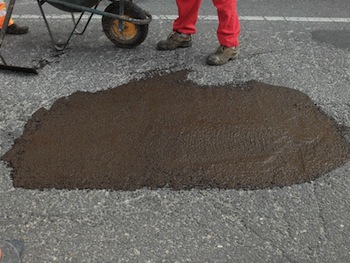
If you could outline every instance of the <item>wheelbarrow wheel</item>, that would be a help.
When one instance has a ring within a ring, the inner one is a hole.
[[[133,48],[139,45],[144,41],[147,36],[148,32],[148,24],[144,25],[137,25],[127,21],[122,21],[119,24],[119,19],[115,19],[104,16],[102,18],[102,24],[103,30],[108,39],[117,46],[123,48]],[[146,19],[147,17],[144,11],[140,8],[131,2],[125,0],[124,5],[124,16],[129,18],[140,19]],[[105,10],[105,12],[116,14],[119,14],[119,2],[114,2],[108,6]]]

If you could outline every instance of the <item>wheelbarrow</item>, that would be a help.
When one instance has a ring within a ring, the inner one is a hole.
[[[101,15],[103,32],[112,43],[118,47],[123,48],[133,48],[141,44],[146,39],[148,32],[148,25],[152,20],[152,16],[147,12],[132,2],[132,0],[108,0],[111,2],[103,11],[99,9],[99,5],[102,0],[37,0],[38,5],[44,21],[55,49],[58,51],[64,50],[70,41],[73,35],[80,35],[84,33],[94,14]],[[47,3],[63,11],[70,12],[72,17],[73,28],[68,37],[65,41],[61,42],[56,41],[47,18],[44,11],[43,6],[46,2]],[[1,60],[3,61],[4,65],[0,65],[0,69],[7,69],[17,71],[31,72],[36,73],[36,69],[11,66],[6,63],[0,53]],[[9,20],[16,0],[10,0],[7,13],[5,18],[5,22]],[[77,30],[78,25],[82,22],[82,18],[86,12],[90,14],[81,31]],[[5,23],[0,38],[0,52],[5,33],[3,33],[8,28]],[[74,13],[80,13],[79,17],[76,20]]]
[[[103,31],[109,40],[117,46],[123,48],[134,48],[143,42],[148,34],[148,24],[151,22],[152,18],[150,14],[139,7],[130,0],[110,0],[111,4],[107,6],[104,11],[99,10],[98,7],[101,0],[37,0],[40,10],[49,33],[56,50],[63,50],[68,44],[71,38],[75,34],[83,34],[85,31],[93,15],[97,14],[102,16],[102,25]],[[54,38],[46,16],[42,7],[46,2],[63,11],[72,13],[73,29],[67,40],[62,43],[57,43]],[[85,12],[89,12],[90,15],[81,32],[77,31],[77,27],[80,23]],[[74,15],[77,12],[81,13],[78,19],[76,21]]]

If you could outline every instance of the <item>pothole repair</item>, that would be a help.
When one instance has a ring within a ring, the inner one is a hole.
[[[197,85],[187,80],[186,70],[131,82],[113,89],[94,93],[76,92],[68,97],[57,100],[49,110],[39,109],[27,123],[23,134],[1,159],[11,164],[14,186],[29,189],[100,189],[133,190],[145,187],[153,189],[167,187],[175,190],[195,188],[252,189],[291,185],[310,181],[343,164],[350,159],[350,146],[336,122],[327,116],[303,93],[289,88],[274,86],[254,81],[250,81],[239,86],[227,85],[214,87]]]

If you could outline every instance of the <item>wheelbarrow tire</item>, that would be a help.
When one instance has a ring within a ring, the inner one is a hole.
[[[102,15],[102,23],[103,31],[109,40],[117,46],[121,48],[133,48],[139,45],[144,41],[147,36],[148,32],[148,24],[144,25],[137,25],[127,21],[122,21],[124,29],[119,30],[119,19],[110,18]],[[124,11],[124,15],[127,17],[137,19],[146,19],[147,15],[145,13],[141,8],[129,1],[125,1]],[[114,2],[108,6],[104,11],[108,13],[119,14],[119,2]]]

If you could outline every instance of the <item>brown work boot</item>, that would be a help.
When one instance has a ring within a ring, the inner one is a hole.
[[[210,65],[222,65],[228,62],[228,61],[236,58],[239,52],[239,47],[231,47],[231,48],[220,45],[216,52],[212,54],[207,57],[207,64]]]
[[[9,34],[17,35],[24,34],[28,33],[29,29],[27,26],[21,26],[15,23],[13,24],[7,28],[6,33]]]
[[[191,35],[189,35],[186,37],[182,36],[181,33],[175,32],[171,33],[166,40],[159,41],[157,44],[157,49],[160,50],[173,50],[177,48],[184,48],[192,46],[192,39]]]

